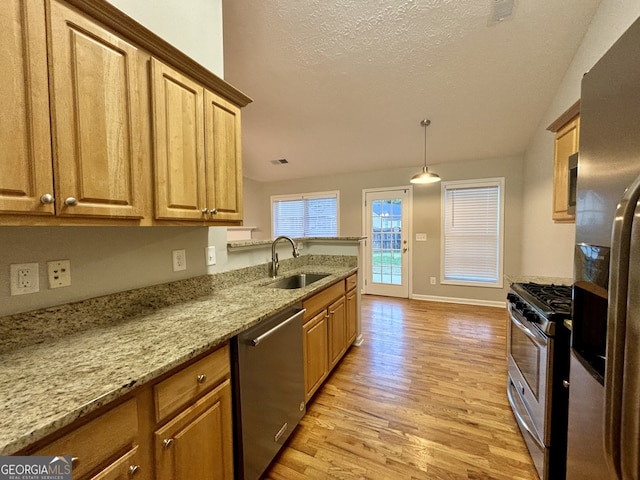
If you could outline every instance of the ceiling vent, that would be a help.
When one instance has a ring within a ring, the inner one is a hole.
[[[271,163],[275,165],[284,165],[289,163],[288,160],[284,159],[278,159],[276,160],[272,160]]]
[[[491,15],[488,22],[489,26],[502,22],[510,18],[513,12],[515,0],[491,0],[491,9],[492,7]]]

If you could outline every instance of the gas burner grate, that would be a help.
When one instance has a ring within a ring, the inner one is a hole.
[[[570,286],[549,284],[523,283],[521,286],[523,290],[547,307],[552,312],[561,315],[570,315],[571,309],[571,294],[572,290]]]

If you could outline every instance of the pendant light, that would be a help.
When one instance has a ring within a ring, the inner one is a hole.
[[[438,182],[441,180],[439,175],[428,171],[426,160],[426,129],[431,123],[431,121],[427,119],[423,119],[420,123],[424,128],[424,165],[421,172],[411,177],[410,183],[419,184],[425,184]]]

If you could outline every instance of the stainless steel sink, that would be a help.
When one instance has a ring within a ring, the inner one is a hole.
[[[267,285],[273,288],[286,289],[296,289],[305,287],[330,275],[325,273],[300,273],[279,279]]]

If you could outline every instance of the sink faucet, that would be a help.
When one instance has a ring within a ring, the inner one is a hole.
[[[271,264],[272,278],[276,278],[278,273],[279,265],[279,260],[278,255],[276,251],[276,244],[281,240],[286,240],[290,242],[292,246],[293,250],[293,257],[295,258],[299,257],[300,254],[294,242],[290,237],[286,236],[279,236],[275,238],[272,244],[272,262]]]

